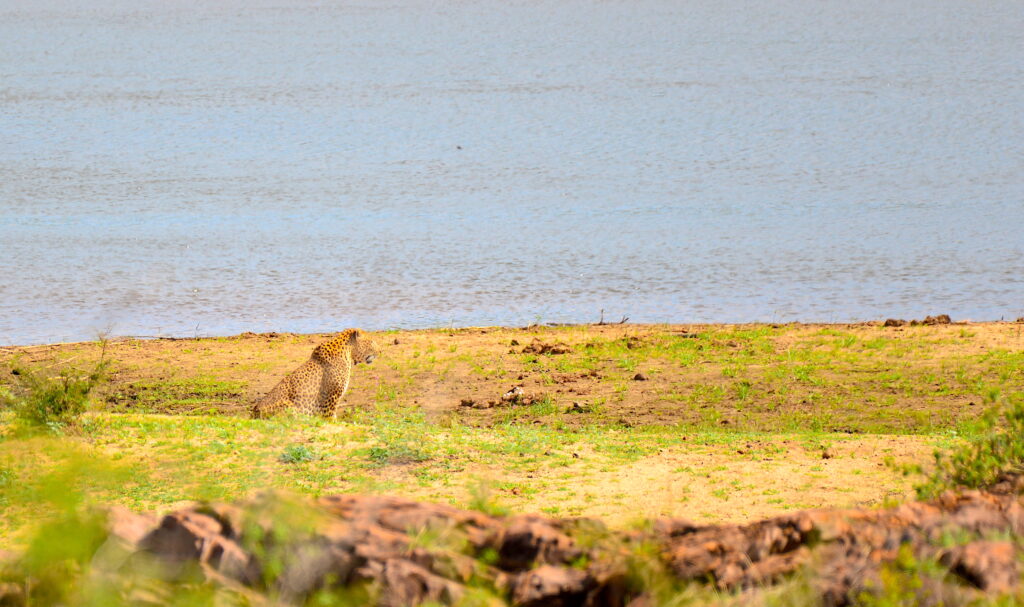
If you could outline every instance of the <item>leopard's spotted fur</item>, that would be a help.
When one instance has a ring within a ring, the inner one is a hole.
[[[287,408],[295,408],[301,413],[326,417],[336,417],[339,404],[349,386],[353,364],[370,363],[379,353],[379,347],[368,334],[359,329],[348,329],[316,347],[309,360],[289,374],[266,395],[252,405],[252,416],[258,418],[267,417]]]

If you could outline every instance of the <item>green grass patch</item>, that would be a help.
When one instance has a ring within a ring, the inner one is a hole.
[[[106,398],[110,408],[115,411],[150,412],[167,412],[200,414],[217,412],[219,407],[226,405],[235,405],[245,392],[246,382],[226,380],[207,375],[194,377],[134,382],[121,387]]]

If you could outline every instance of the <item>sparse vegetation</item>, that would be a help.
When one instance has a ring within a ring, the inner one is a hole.
[[[76,423],[88,406],[91,392],[106,379],[110,362],[106,356],[106,342],[103,341],[98,361],[89,369],[83,369],[68,363],[59,363],[57,371],[53,372],[52,366],[31,366],[17,359],[10,362],[10,374],[16,378],[15,385],[11,388],[0,386],[0,404],[14,411],[18,420],[33,428],[44,428],[54,433],[60,433],[70,425]]]
[[[926,480],[916,487],[918,495],[923,498],[931,498],[948,489],[987,487],[993,485],[1002,474],[1010,472],[1017,473],[1024,472],[1024,393],[1017,392],[1000,401],[995,395],[989,400],[996,401],[979,419],[973,430],[973,436],[947,449],[936,450],[934,454],[934,465],[928,470]],[[920,473],[924,470],[919,466],[912,466],[911,470]]]
[[[112,363],[62,379],[63,360],[93,360],[103,351],[99,343],[62,347],[25,364],[62,389],[36,417],[18,410],[30,393],[20,374],[0,377],[7,412],[0,413],[0,539],[24,548],[53,516],[39,514],[40,486],[54,472],[74,469],[73,459],[111,459],[125,473],[115,485],[88,474],[74,481],[91,503],[120,504],[138,510],[160,510],[191,498],[226,500],[270,487],[303,493],[384,492],[475,508],[484,512],[546,512],[553,515],[601,517],[615,525],[643,517],[676,516],[710,522],[758,518],[802,508],[877,503],[907,497],[913,481],[880,464],[886,456],[900,465],[924,461],[936,446],[942,451],[920,491],[927,496],[952,486],[983,486],[1024,459],[1024,359],[1015,333],[996,325],[973,327],[968,336],[959,328],[922,328],[900,333],[878,327],[585,327],[407,332],[376,364],[358,369],[346,409],[335,422],[292,415],[256,421],[243,416],[248,402],[306,355],[317,337],[282,336],[273,340],[218,339],[177,342],[120,342],[109,346]],[[79,431],[70,437],[24,436],[14,430],[25,425]],[[521,353],[534,340],[570,345],[560,354]],[[500,399],[514,385],[528,398],[514,403]],[[656,579],[660,573],[637,571],[637,579]],[[60,448],[68,443],[78,450],[73,458]],[[75,516],[88,516],[78,503]]]
[[[226,406],[234,405],[244,395],[245,382],[219,379],[210,375],[199,375],[193,377],[135,381],[119,387],[106,397],[107,403],[111,410],[124,412],[194,414],[217,414]]]

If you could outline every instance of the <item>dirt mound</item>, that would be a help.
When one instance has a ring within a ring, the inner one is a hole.
[[[926,325],[924,326],[945,325],[953,324],[950,316],[946,314],[942,314],[934,316],[927,316],[922,320],[915,320],[907,321],[903,319],[889,318],[883,322],[883,327],[899,327],[907,325],[914,326]]]
[[[562,342],[552,343],[547,343],[535,338],[532,343],[524,347],[521,352],[525,354],[531,354],[552,355],[565,354],[571,352],[572,348],[568,345]]]
[[[258,333],[250,331],[246,331],[238,335],[238,338],[247,339],[264,339],[269,340],[276,339],[282,336],[288,336],[292,334],[286,333],[272,332]]]
[[[925,581],[912,586],[951,605],[987,594],[1020,591],[1024,504],[1019,494],[972,491],[946,494],[934,502],[912,502],[888,510],[808,511],[745,525],[703,526],[677,519],[660,519],[641,531],[609,531],[599,520],[555,519],[532,515],[502,517],[394,497],[339,495],[306,502],[268,494],[236,504],[205,504],[168,514],[160,520],[119,509],[109,511],[109,537],[92,562],[109,572],[154,571],[171,582],[199,570],[212,583],[298,603],[319,590],[365,592],[368,604],[413,605],[428,601],[454,605],[471,592],[485,591],[516,605],[622,605],[632,600],[642,605],[648,599],[643,581],[665,573],[678,584],[708,585],[708,591],[760,592],[804,570],[817,599],[827,605],[845,605],[861,593],[876,591],[896,571]],[[1019,488],[1019,479],[1008,479],[1001,489]],[[932,563],[915,570],[908,563]]]

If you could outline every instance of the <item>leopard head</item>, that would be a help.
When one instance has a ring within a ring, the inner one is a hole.
[[[353,332],[349,342],[351,349],[353,362],[356,364],[363,363],[370,364],[379,354],[380,350],[378,344],[373,340],[371,336],[362,330],[356,329]]]

